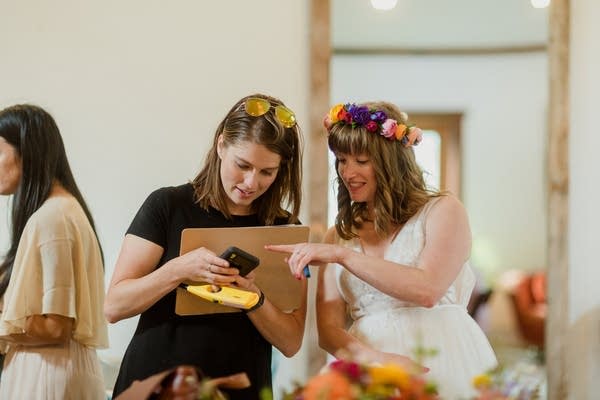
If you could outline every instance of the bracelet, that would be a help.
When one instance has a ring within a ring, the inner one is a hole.
[[[245,310],[244,309],[245,313],[249,313],[256,310],[261,307],[264,303],[265,297],[264,292],[261,291],[260,294],[259,298],[257,303],[250,308]]]

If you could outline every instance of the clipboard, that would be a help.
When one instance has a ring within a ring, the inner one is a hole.
[[[289,311],[300,307],[303,294],[303,283],[293,277],[285,260],[285,254],[268,251],[263,248],[267,244],[291,244],[309,241],[309,227],[300,225],[279,225],[275,226],[240,227],[230,228],[189,228],[182,231],[180,251],[180,255],[201,247],[206,247],[219,255],[230,246],[236,246],[260,258],[260,264],[255,270],[256,277],[255,282],[265,295],[275,306],[284,311]],[[242,312],[239,309],[205,301],[181,288],[177,288],[175,309],[175,313],[182,316],[221,313]]]

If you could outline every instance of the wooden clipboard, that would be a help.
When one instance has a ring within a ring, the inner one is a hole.
[[[309,227],[300,225],[281,225],[277,226],[242,227],[234,228],[189,228],[183,230],[181,239],[180,254],[184,254],[200,247],[205,247],[220,255],[228,246],[236,246],[260,258],[260,264],[255,270],[257,284],[271,302],[281,310],[286,311],[296,309],[301,305],[303,286],[302,282],[294,278],[284,260],[285,254],[267,251],[263,248],[265,244],[290,244],[309,241]],[[177,315],[197,315],[219,313],[241,312],[236,308],[228,307],[203,300],[181,288],[177,288],[175,311]]]

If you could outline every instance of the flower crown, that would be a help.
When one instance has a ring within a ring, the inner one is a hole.
[[[332,107],[329,111],[324,120],[324,125],[328,132],[335,124],[350,125],[354,128],[358,126],[364,126],[367,131],[373,133],[378,133],[386,138],[390,140],[398,140],[406,147],[417,144],[422,141],[423,134],[421,129],[413,125],[406,125],[388,117],[384,111],[357,105],[353,103],[341,104],[341,103]],[[407,115],[402,112],[402,118],[406,121]]]

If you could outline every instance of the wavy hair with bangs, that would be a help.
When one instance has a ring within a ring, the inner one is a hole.
[[[374,204],[374,227],[378,236],[385,237],[393,233],[396,226],[403,225],[423,207],[431,198],[444,195],[438,191],[428,189],[423,176],[423,171],[417,164],[412,146],[406,147],[399,141],[388,139],[378,134],[370,132],[363,126],[353,126],[349,124],[334,124],[328,132],[328,144],[331,151],[335,154],[367,155],[373,166],[377,182]],[[369,217],[366,203],[352,202],[348,191],[344,184],[338,168],[339,163],[336,159],[338,213],[335,221],[336,231],[340,237],[347,240],[357,236],[356,231]],[[361,104],[371,109],[381,110],[400,123],[407,124],[404,114],[393,104],[386,102],[368,102]]]
[[[194,189],[196,202],[203,208],[213,207],[217,209],[227,217],[231,218],[226,201],[226,195],[220,175],[221,161],[217,153],[219,137],[223,136],[223,144],[227,146],[249,142],[265,146],[269,150],[281,156],[281,162],[276,178],[267,191],[252,203],[253,210],[257,215],[260,222],[266,225],[272,225],[277,218],[285,218],[290,223],[297,223],[299,214],[302,195],[301,189],[302,141],[300,130],[297,124],[289,128],[284,127],[277,119],[275,113],[275,106],[280,105],[285,106],[281,100],[262,94],[254,94],[240,99],[231,109],[216,129],[213,140],[213,144],[206,157],[204,166],[192,182]],[[270,102],[271,106],[268,112],[259,117],[250,116],[244,109],[245,101],[249,98],[261,98]],[[285,210],[288,206],[290,211]]]

